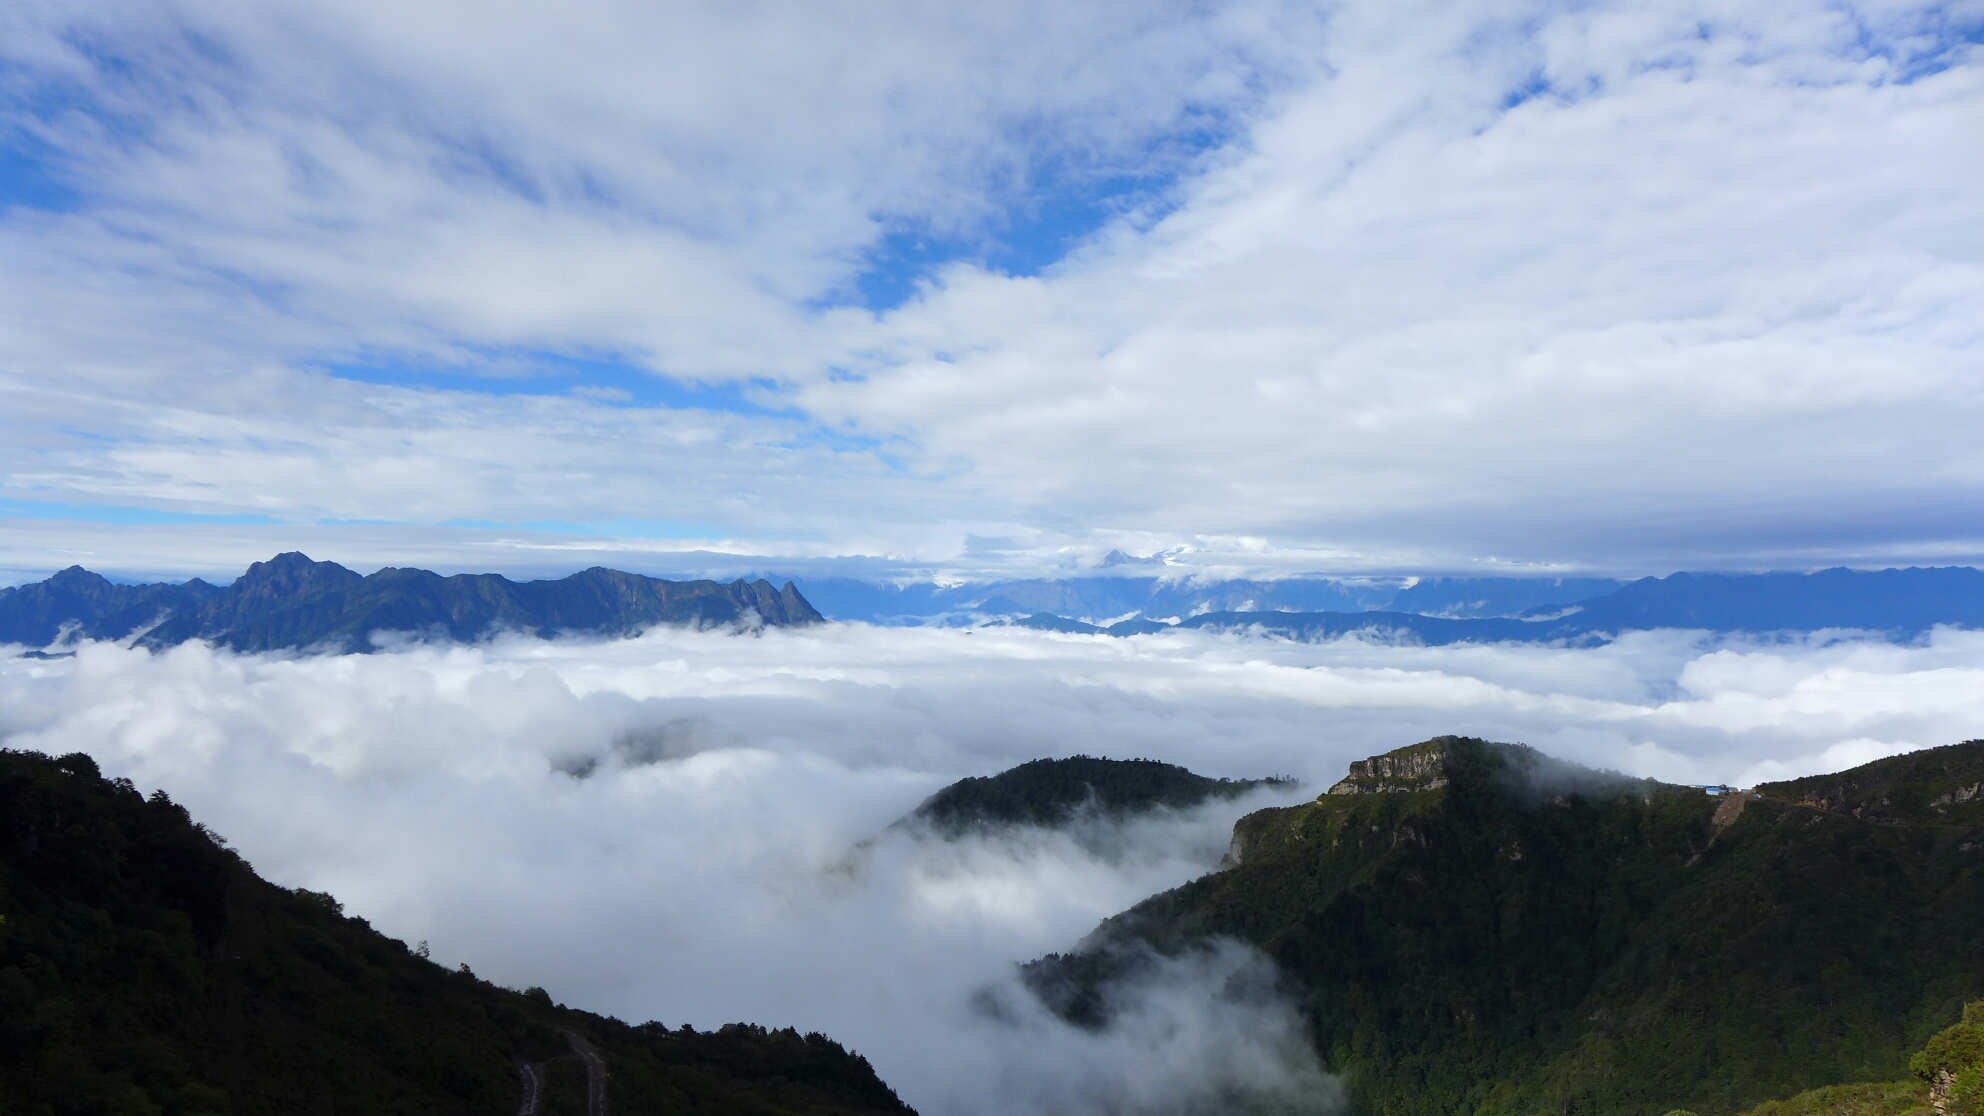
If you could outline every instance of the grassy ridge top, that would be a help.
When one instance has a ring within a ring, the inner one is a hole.
[[[736,1024],[711,1033],[618,1021],[558,1007],[542,991],[515,992],[437,965],[344,913],[332,897],[270,885],[161,793],[144,798],[128,782],[104,780],[89,757],[0,751],[0,1111],[13,1116],[243,1116],[303,1112],[508,1115],[519,1109],[519,1062],[550,1062],[543,1113],[582,1112],[584,1082],[566,1032],[577,1033],[607,1060],[611,1111],[621,1114],[703,1112],[807,1113],[811,1116],[910,1113],[865,1061],[822,1036]]]
[[[1755,791],[1762,796],[1879,822],[1925,826],[1984,826],[1984,740],[1927,749],[1877,761],[1848,771],[1760,785]]]
[[[1082,953],[1035,962],[1028,978],[1072,1018],[1108,1002],[1098,992],[1146,946],[1177,953],[1218,935],[1240,938],[1268,952],[1298,988],[1323,1059],[1347,1078],[1359,1111],[1390,1114],[1582,1112],[1658,1116],[1678,1108],[1714,1116],[1835,1082],[1895,1080],[1907,1074],[1909,1054],[1984,985],[1984,830],[1954,795],[1984,779],[1984,741],[1883,761],[1834,777],[1852,796],[1807,802],[1810,779],[1737,800],[1575,767],[1523,748],[1443,737],[1401,753],[1401,760],[1438,753],[1443,783],[1431,787],[1421,759],[1411,789],[1327,794],[1307,805],[1255,812],[1235,827],[1240,865],[1156,897],[1105,923]]]

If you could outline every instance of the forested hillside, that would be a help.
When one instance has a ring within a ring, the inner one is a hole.
[[[541,1083],[540,1114],[585,1112],[586,1051],[603,1059],[608,1110],[617,1114],[805,1113],[809,1116],[910,1113],[865,1061],[822,1036],[738,1025],[712,1032],[625,1023],[555,1006],[543,991],[510,991],[428,960],[343,912],[330,896],[269,885],[162,793],[144,797],[127,782],[104,780],[89,757],[0,751],[0,1111],[10,1116],[287,1116],[302,1113],[510,1116],[518,1112],[527,1072]]]
[[[1520,746],[1444,737],[1370,761],[1312,804],[1251,814],[1235,829],[1240,865],[1156,897],[1107,922],[1080,951],[1030,965],[1029,982],[1067,1017],[1095,1024],[1106,1014],[1108,982],[1155,950],[1175,953],[1222,934],[1254,943],[1276,960],[1299,991],[1325,1062],[1344,1075],[1359,1111],[1384,1114],[1515,1113],[1723,1114],[1827,1084],[1905,1078],[1910,1055],[1984,986],[1984,741],[1916,753],[1824,779],[1773,785],[1733,798],[1576,768]]]

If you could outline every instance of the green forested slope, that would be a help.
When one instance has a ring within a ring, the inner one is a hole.
[[[1303,996],[1325,1061],[1347,1075],[1352,1100],[1366,1113],[1726,1113],[1831,1083],[1905,1077],[1910,1053],[1984,986],[1984,801],[1959,795],[1984,779],[1984,741],[1872,764],[1841,776],[1858,798],[1813,797],[1811,781],[1759,788],[1760,796],[1717,800],[1699,791],[1583,771],[1519,747],[1447,737],[1394,754],[1400,761],[1436,754],[1438,773],[1412,788],[1365,794],[1354,778],[1310,805],[1251,814],[1237,829],[1241,865],[1156,897],[1105,924],[1080,953],[1031,965],[1032,983],[1073,1018],[1101,1012],[1097,990],[1149,945],[1171,952],[1218,934],[1255,942],[1280,964]]]
[[[544,1114],[583,1111],[584,1074],[566,1031],[594,1045],[606,1058],[614,1113],[907,1113],[863,1059],[822,1037],[739,1025],[702,1033],[650,1024],[638,1027],[554,1006],[543,992],[517,993],[431,963],[341,911],[331,897],[268,885],[160,793],[145,799],[125,781],[104,781],[89,758],[0,751],[0,1112],[12,1116],[87,1114],[511,1114],[519,1109],[519,1062],[549,1062]]]
[[[1833,1085],[1811,1090],[1786,1099],[1767,1101],[1750,1110],[1747,1116],[1976,1116],[1984,1105],[1984,1000],[1968,1002],[1957,1022],[1932,1036],[1909,1060],[1912,1078],[1896,1081]]]

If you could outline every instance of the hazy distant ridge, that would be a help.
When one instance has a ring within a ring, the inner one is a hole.
[[[1303,640],[1326,639],[1357,632],[1410,639],[1433,646],[1469,642],[1588,642],[1626,631],[1674,628],[1734,632],[1807,632],[1828,629],[1857,629],[1913,638],[1936,626],[1984,627],[1984,573],[1970,566],[1856,571],[1841,568],[1806,574],[1709,575],[1683,573],[1633,582],[1611,593],[1566,605],[1541,605],[1514,617],[1452,618],[1393,611],[1213,611],[1184,619],[1178,627],[1249,631]],[[1019,621],[1026,626],[1066,632],[1135,635],[1163,629],[1151,621],[1138,619],[1101,627],[1045,613]]]
[[[179,584],[117,585],[77,565],[38,583],[0,590],[0,642],[46,647],[63,633],[163,647],[198,638],[239,650],[315,647],[364,651],[378,632],[405,632],[468,641],[501,629],[536,634],[630,635],[657,624],[733,624],[750,620],[787,627],[831,619],[916,624],[1013,620],[1027,627],[1066,632],[1134,635],[1177,627],[1252,632],[1308,641],[1361,632],[1433,645],[1497,642],[1595,642],[1625,631],[1671,628],[1764,632],[1858,629],[1911,639],[1936,626],[1984,627],[1984,572],[1968,567],[1723,575],[1682,573],[1628,583],[1599,579],[1437,578],[1400,586],[1319,578],[1198,583],[1116,576],[952,586],[875,584],[842,578],[776,586],[764,579],[669,581],[597,567],[554,581],[515,582],[496,574],[442,576],[425,570],[387,568],[365,577],[337,564],[290,552],[257,564],[227,588],[195,579]]]
[[[797,578],[800,589],[828,618],[883,623],[967,623],[984,618],[1047,613],[1097,623],[1125,618],[1178,619],[1220,611],[1360,612],[1377,609],[1452,617],[1512,616],[1539,605],[1566,604],[1614,591],[1625,583],[1609,578],[1420,578],[1402,586],[1395,580],[1378,581],[1308,577],[1274,580],[1229,579],[1208,581],[1148,576],[1111,575],[945,585],[928,581],[903,584],[869,582],[854,578]]]

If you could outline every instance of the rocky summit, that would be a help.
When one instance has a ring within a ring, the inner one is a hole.
[[[1445,748],[1436,741],[1351,763],[1346,778],[1331,786],[1326,793],[1333,795],[1367,793],[1405,792],[1437,789],[1446,785],[1445,764]]]

